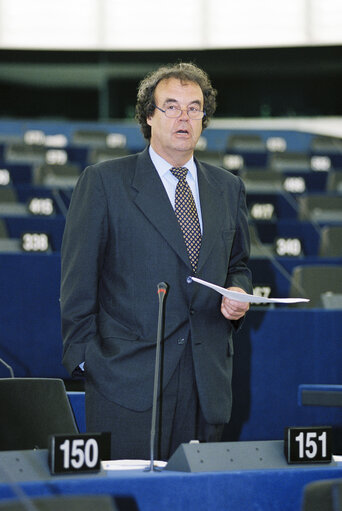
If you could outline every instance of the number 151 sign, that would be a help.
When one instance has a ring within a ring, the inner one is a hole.
[[[285,454],[288,463],[330,463],[332,458],[332,429],[329,425],[325,427],[294,427],[286,428],[285,433],[285,440],[284,444]]]

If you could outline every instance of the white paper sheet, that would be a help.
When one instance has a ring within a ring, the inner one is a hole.
[[[211,283],[195,277],[188,277],[188,282],[193,281],[208,287],[216,291],[222,295],[234,300],[242,302],[257,303],[283,303],[290,304],[302,302],[308,302],[311,300],[304,298],[269,298],[237,292],[238,291],[231,291]]]
[[[146,460],[128,459],[124,459],[120,460],[109,460],[100,462],[104,470],[143,470],[150,467],[150,461]],[[163,468],[166,466],[167,462],[156,460],[154,460],[154,466],[161,468]]]

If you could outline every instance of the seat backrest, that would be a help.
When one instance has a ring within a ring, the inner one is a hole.
[[[260,134],[254,133],[234,133],[229,136],[227,142],[227,150],[244,151],[266,151],[266,144]]]
[[[130,154],[130,152],[127,148],[123,147],[112,148],[108,147],[101,148],[95,148],[90,151],[89,158],[89,164],[95,164],[101,162],[126,156]]]
[[[26,163],[43,163],[46,158],[47,147],[41,145],[27,144],[22,142],[8,144],[5,148],[5,161],[9,162]]]
[[[3,203],[16,203],[18,199],[17,200],[17,195],[16,191],[13,187],[9,186],[5,186],[7,187],[0,187],[0,202]]]
[[[283,152],[279,153],[277,152],[271,154],[269,160],[269,167],[275,170],[280,171],[310,171],[310,160],[307,154],[303,153],[289,152]]]
[[[23,511],[27,509],[33,509],[39,511],[117,511],[118,508],[115,503],[113,498],[109,495],[70,495],[68,496],[59,496],[37,497],[30,499],[26,498],[32,505],[31,507],[27,507],[24,502],[12,499],[11,501],[0,502],[0,511]]]
[[[338,257],[342,256],[342,226],[326,226],[322,229],[321,233],[319,249],[319,255],[323,257]]]
[[[332,219],[335,217],[337,219],[342,218],[342,196],[331,196],[327,194],[312,194],[314,195],[303,196],[298,198],[298,212],[300,220],[319,220],[320,216],[323,217],[325,213],[329,213]]]
[[[298,266],[293,269],[290,288],[290,297],[297,297],[299,290],[306,295],[303,297],[310,298],[310,302],[300,304],[301,307],[311,308],[325,306],[322,302],[322,295],[325,293],[333,293],[342,294],[342,266],[328,265],[307,265],[305,266]]]
[[[340,170],[337,171],[331,170],[328,175],[326,185],[326,190],[329,191],[335,191],[340,193],[342,190],[342,171]]]
[[[221,167],[225,166],[224,165],[223,160],[224,162],[224,154],[220,151],[200,150],[196,150],[194,154],[196,158],[202,162]]]
[[[48,436],[54,434],[74,434],[78,432],[71,406],[69,402],[63,380],[59,379],[39,378],[2,378],[0,382],[0,407],[1,411],[0,424],[0,450],[21,450],[39,448],[48,448]]]
[[[46,184],[46,180],[50,178],[72,178],[75,182],[79,178],[80,172],[80,166],[72,163],[66,163],[61,165],[53,164],[45,164],[38,166],[34,169],[34,184]]]
[[[283,188],[283,183],[284,179],[281,173],[279,173],[273,170],[256,170],[245,170],[240,173],[240,176],[244,182],[245,185],[248,192],[270,192],[277,190],[281,191]]]
[[[80,129],[74,131],[72,135],[72,143],[76,145],[97,146],[106,147],[106,141],[108,136],[108,132],[103,130]]]
[[[6,223],[4,219],[2,218],[0,218],[0,239],[3,239],[8,237],[8,232]]]
[[[318,135],[314,136],[313,135],[310,145],[311,150],[321,152],[340,152],[342,149],[342,138],[331,136]]]
[[[315,481],[307,484],[304,488],[301,511],[342,511],[342,480],[332,479],[334,480],[329,480]]]

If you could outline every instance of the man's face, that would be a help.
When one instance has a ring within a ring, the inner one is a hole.
[[[151,144],[154,150],[162,157],[172,165],[176,166],[180,166],[186,163],[192,155],[198,140],[202,131],[202,119],[196,120],[190,119],[187,113],[187,109],[192,106],[199,108],[202,112],[204,103],[202,90],[198,84],[193,82],[182,82],[174,77],[160,81],[155,90],[155,105],[164,110],[168,107],[172,105],[182,109],[181,115],[177,118],[168,118],[161,110],[156,109],[151,117],[147,118],[147,122],[151,127]]]

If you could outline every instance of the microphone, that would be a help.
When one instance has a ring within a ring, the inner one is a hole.
[[[12,367],[1,358],[0,359],[0,363],[4,365],[9,371],[12,379],[13,377],[14,379],[14,372]]]
[[[150,444],[150,465],[144,469],[147,471],[156,471],[161,470],[154,465],[154,446],[156,423],[156,416],[157,402],[158,388],[160,368],[160,346],[162,338],[164,318],[164,300],[166,296],[168,289],[168,285],[164,282],[160,282],[157,287],[158,290],[159,304],[158,320],[157,335],[156,354],[155,363],[154,382],[153,391],[152,419],[151,421]]]
[[[168,286],[165,282],[160,282],[157,287],[158,291],[159,300],[163,300],[167,294]]]

